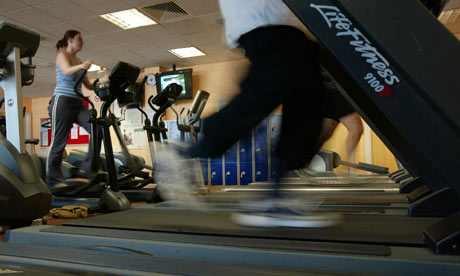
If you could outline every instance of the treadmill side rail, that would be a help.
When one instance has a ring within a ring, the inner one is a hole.
[[[460,212],[458,212],[436,223],[428,228],[424,231],[423,236],[429,248],[430,248],[437,254],[460,255]]]
[[[447,216],[460,210],[460,202],[456,194],[448,187],[443,189],[432,193],[418,200],[411,204],[409,208],[409,215],[416,217],[442,217]]]

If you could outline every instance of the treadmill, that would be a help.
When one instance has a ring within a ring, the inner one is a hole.
[[[302,269],[320,274],[329,271],[334,273],[384,275],[457,275],[460,270],[460,215],[458,206],[460,187],[458,180],[460,176],[460,112],[457,108],[460,96],[455,90],[455,71],[450,69],[460,62],[460,43],[416,0],[283,0],[315,35],[325,48],[322,62],[344,89],[361,114],[393,151],[412,175],[418,175],[433,193],[415,203],[414,209],[420,210],[421,217],[389,216],[374,214],[343,214],[343,224],[325,229],[262,229],[241,227],[230,223],[231,210],[184,210],[157,207],[139,208],[66,223],[56,226],[36,226],[9,231],[5,237],[6,242],[19,245],[30,244],[60,248],[95,248],[100,245],[113,250],[121,248],[161,257],[182,259],[238,265],[256,265],[268,268]],[[364,77],[371,72],[382,82],[374,68],[384,68],[393,84],[388,84],[378,93]],[[438,207],[442,207],[446,218],[425,216]],[[443,44],[443,51],[438,52],[438,44]],[[372,68],[373,62],[382,62]],[[426,68],[437,68],[427,72]],[[0,243],[0,254],[4,252]]]

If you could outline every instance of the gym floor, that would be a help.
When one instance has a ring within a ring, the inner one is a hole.
[[[47,216],[46,217],[47,225],[55,225],[70,221],[79,219],[65,219],[55,218],[49,215]],[[132,202],[131,206],[139,206],[137,205],[149,204],[146,202]],[[0,236],[0,241],[3,241],[4,235],[4,231],[9,229],[2,229]],[[105,213],[97,213],[87,216],[90,217],[100,215]]]

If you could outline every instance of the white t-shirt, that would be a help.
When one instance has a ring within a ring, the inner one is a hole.
[[[280,0],[219,0],[220,9],[223,15],[225,27],[225,36],[228,47],[232,49],[238,47],[238,43],[237,42],[240,36],[259,27],[274,25],[288,25],[296,27],[300,29],[302,25],[299,20],[295,17],[289,8]]]

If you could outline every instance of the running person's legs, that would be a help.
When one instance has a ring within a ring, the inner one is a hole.
[[[250,226],[275,226],[320,227],[336,224],[327,216],[309,215],[305,216],[289,208],[289,204],[282,200],[279,193],[280,179],[285,171],[299,168],[310,161],[316,151],[321,122],[321,107],[320,96],[322,89],[322,85],[317,56],[317,45],[309,41],[302,32],[292,27],[280,26],[255,29],[241,37],[240,42],[252,64],[249,74],[241,85],[241,93],[234,98],[231,103],[221,111],[204,120],[203,125],[204,138],[195,146],[191,150],[192,156],[219,156],[229,148],[239,139],[254,127],[275,108],[279,105],[283,104],[283,116],[280,136],[276,152],[280,162],[272,162],[279,164],[275,167],[278,177],[272,199],[267,202],[274,202],[274,205],[269,204],[268,208],[259,212],[245,212],[232,216],[237,223]],[[280,207],[278,202],[285,202]]]
[[[339,119],[342,124],[347,128],[348,132],[347,139],[346,137],[346,142],[347,158],[349,158],[352,152],[353,152],[357,145],[363,133],[363,124],[361,118],[357,112],[352,113],[342,117]]]

